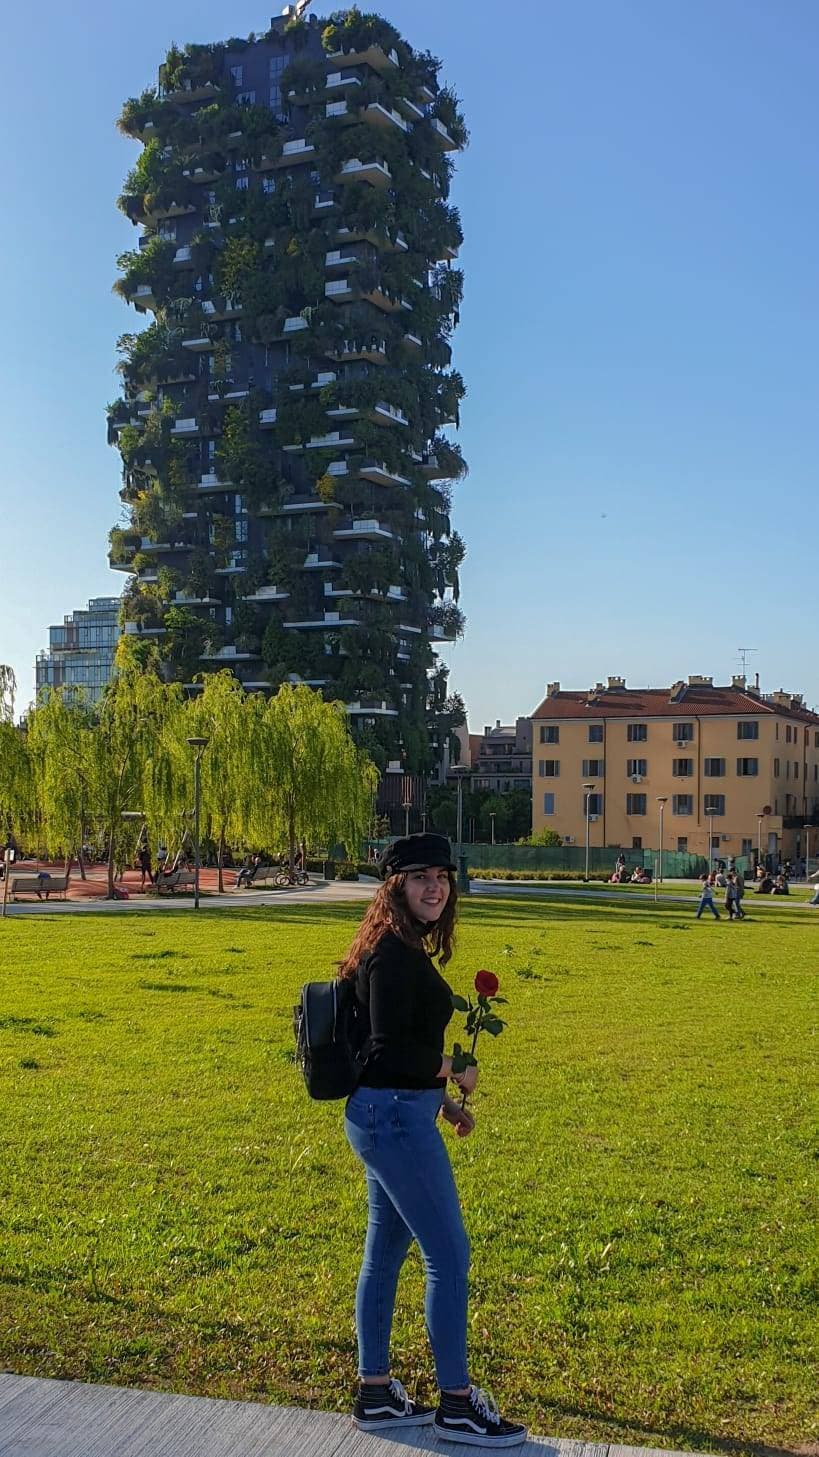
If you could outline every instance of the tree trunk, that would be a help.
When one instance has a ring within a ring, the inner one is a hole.
[[[87,880],[85,863],[82,848],[82,843],[76,851],[76,859],[82,882]],[[69,856],[68,864],[71,865],[71,857]]]
[[[288,813],[289,839],[290,869],[290,880],[291,884],[295,884],[296,843],[295,807],[291,804]]]
[[[218,849],[218,893],[224,894],[224,885],[223,872],[225,844],[225,836],[223,827],[220,831]]]
[[[113,827],[109,826],[109,844],[108,849],[107,872],[108,898],[115,899],[114,889],[115,849],[115,840]]]

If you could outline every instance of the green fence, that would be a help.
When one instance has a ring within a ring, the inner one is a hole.
[[[576,872],[581,878],[585,871],[586,854],[584,845],[552,847],[510,844],[465,843],[464,848],[470,869],[475,871],[486,870],[542,871],[555,870]],[[628,874],[638,865],[656,873],[658,853],[656,849],[622,850],[618,847],[589,847],[589,871],[597,873],[614,870],[619,854],[624,854]],[[663,854],[663,878],[697,878],[709,869],[706,857],[665,850]],[[749,866],[748,857],[737,857],[736,867],[747,875]],[[382,840],[368,842],[378,849],[390,841]]]

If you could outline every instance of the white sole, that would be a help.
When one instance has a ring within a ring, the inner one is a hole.
[[[400,1429],[431,1424],[434,1420],[434,1412],[426,1414],[407,1416],[399,1416],[372,1421],[362,1420],[353,1415],[352,1420],[355,1427],[363,1431],[374,1431],[392,1429]]]
[[[526,1442],[528,1435],[526,1429],[522,1432],[495,1438],[462,1432],[458,1432],[439,1426],[435,1421],[433,1430],[437,1436],[446,1441],[491,1448],[503,1448],[521,1445]]]

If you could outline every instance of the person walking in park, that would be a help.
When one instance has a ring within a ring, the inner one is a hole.
[[[714,903],[713,894],[713,889],[710,878],[706,874],[701,877],[702,888],[701,894],[696,914],[697,919],[701,918],[704,909],[709,909],[717,920],[721,919],[719,913]]]
[[[141,874],[141,882],[140,889],[144,891],[146,876],[149,885],[153,885],[153,878],[150,849],[147,841],[143,841],[140,846],[138,854],[138,863]]]
[[[744,918],[735,873],[729,872],[727,878],[725,901],[725,907],[729,920],[740,919]]]
[[[379,857],[380,886],[339,969],[339,977],[352,980],[367,1035],[362,1048],[366,1061],[360,1082],[345,1103],[345,1136],[366,1170],[369,1216],[364,1255],[356,1291],[356,1320],[359,1354],[359,1386],[352,1415],[355,1425],[364,1430],[395,1430],[433,1423],[436,1434],[449,1441],[484,1447],[512,1447],[526,1441],[526,1427],[503,1419],[491,1395],[471,1382],[467,1357],[468,1274],[470,1249],[450,1160],[437,1122],[440,1113],[461,1138],[472,1134],[475,1119],[445,1092],[450,1078],[466,1093],[474,1091],[478,1074],[474,1066],[453,1073],[453,1057],[443,1053],[445,1031],[453,1013],[452,990],[434,964],[433,955],[443,967],[451,959],[457,907],[455,869],[449,840],[437,833],[417,833],[394,841]],[[426,1266],[425,1316],[441,1394],[436,1412],[410,1399],[400,1381],[390,1376],[390,1334],[399,1273],[413,1239],[417,1240]]]

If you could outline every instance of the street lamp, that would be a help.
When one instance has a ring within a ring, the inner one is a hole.
[[[462,798],[463,779],[470,771],[467,765],[454,765],[450,771],[456,775],[457,789],[457,844],[456,861],[458,868],[457,876],[458,890],[464,893],[469,893],[469,881],[466,868],[466,858],[462,842],[463,805]]]
[[[663,881],[663,823],[664,809],[667,802],[667,796],[660,796],[656,798],[659,806],[659,847],[658,878],[661,884]]]
[[[806,882],[809,878],[810,870],[810,839],[811,825],[804,825],[804,831],[806,839],[805,858],[805,876]]]
[[[200,839],[200,767],[202,755],[209,742],[208,737],[189,737],[186,742],[194,751],[194,829],[195,851],[194,909],[199,910]]]
[[[489,816],[490,820],[491,844],[495,845],[495,812],[490,812]]]
[[[710,876],[712,870],[713,848],[713,821],[714,813],[713,802],[706,812],[709,820],[709,838],[708,871]]]
[[[585,882],[588,883],[589,877],[590,835],[590,819],[589,815],[590,797],[595,788],[595,782],[590,782],[583,785],[585,800]]]
[[[405,783],[404,794],[402,801],[402,807],[404,811],[404,830],[405,836],[409,836],[409,819],[412,803],[411,790],[409,785]]]

